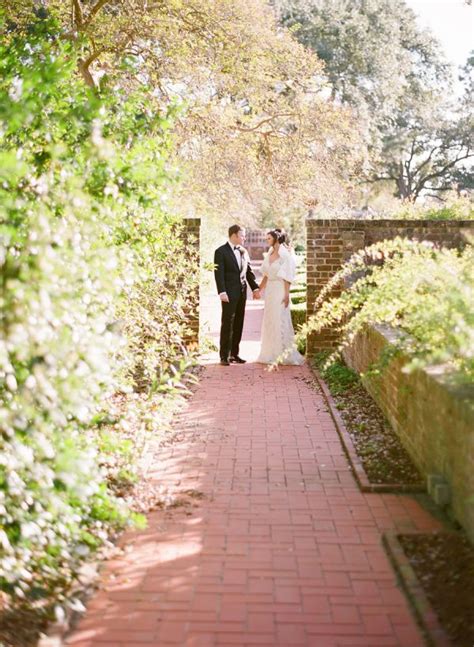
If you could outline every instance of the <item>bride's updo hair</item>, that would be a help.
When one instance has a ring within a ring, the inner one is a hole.
[[[276,228],[269,231],[268,235],[272,237],[273,241],[278,243],[287,245],[288,243],[288,238],[287,234],[283,230],[279,228]]]

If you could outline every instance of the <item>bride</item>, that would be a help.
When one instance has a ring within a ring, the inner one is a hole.
[[[259,287],[260,291],[265,289],[265,300],[261,339],[261,348],[259,356],[256,361],[265,364],[271,364],[283,355],[280,363],[288,365],[301,365],[304,361],[303,356],[297,351],[294,339],[294,332],[289,305],[290,301],[290,285],[294,281],[296,264],[294,255],[286,245],[286,235],[281,229],[274,229],[267,234],[267,240],[270,247],[269,252],[265,255],[262,267],[263,279]]]

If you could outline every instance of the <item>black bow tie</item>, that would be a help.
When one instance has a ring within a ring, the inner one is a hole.
[[[242,249],[238,246],[234,246],[234,250],[242,251],[240,250]]]

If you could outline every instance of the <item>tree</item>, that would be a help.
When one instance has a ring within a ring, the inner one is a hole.
[[[415,201],[423,193],[438,196],[446,191],[462,188],[472,182],[472,165],[469,167],[474,151],[473,71],[474,58],[470,57],[461,71],[460,78],[464,85],[464,93],[457,99],[446,98],[441,92],[424,93],[424,101],[422,104],[406,99],[398,108],[393,123],[388,126],[384,135],[384,169],[388,178],[396,182],[398,197]],[[374,173],[374,180],[385,179],[381,177]]]
[[[369,159],[364,180],[371,182],[389,181],[394,183],[397,197],[414,200],[425,190],[444,190],[450,186],[455,169],[472,155],[472,144],[469,133],[470,120],[465,111],[446,106],[445,96],[450,93],[451,68],[444,59],[439,44],[429,32],[418,28],[415,15],[404,1],[374,0],[279,0],[278,8],[283,24],[295,28],[300,41],[315,50],[325,63],[334,100],[351,107],[361,121],[367,139]]]
[[[458,108],[459,112],[465,116],[466,124],[466,129],[470,129],[471,137],[474,130],[473,116],[474,104],[474,49],[468,57],[464,66],[460,68],[459,79],[465,88]],[[452,182],[458,193],[467,189],[474,190],[474,175],[472,167],[472,162],[470,163],[466,160],[465,164],[456,166],[452,170]]]
[[[375,172],[372,181],[391,180],[396,184],[398,197],[415,202],[422,193],[434,195],[457,188],[459,184],[465,185],[470,175],[472,182],[472,174],[461,164],[471,159],[474,155],[473,126],[472,116],[454,114],[447,118],[442,109],[447,106],[441,106],[438,110],[420,122],[408,119],[402,120],[400,115],[393,133],[388,133],[384,139],[385,156],[383,163],[383,174],[379,175]]]
[[[246,2],[201,0],[75,0],[68,6],[61,0],[44,0],[42,4],[62,25],[61,38],[75,41],[81,50],[79,71],[89,85],[118,83],[123,87],[137,87],[153,96],[158,110],[176,101],[183,106],[175,128],[176,160],[183,172],[178,207],[188,211],[217,211],[220,215],[236,210],[257,213],[266,204],[277,205],[294,201],[301,205],[315,196],[328,203],[342,197],[356,159],[355,133],[348,111],[327,101],[322,94],[325,81],[320,60],[296,41],[287,30],[277,26],[274,16],[263,0],[250,0]],[[27,26],[33,15],[35,0],[6,0],[17,29]]]
[[[438,83],[446,80],[449,69],[440,55],[438,44],[430,33],[417,27],[415,14],[403,1],[377,0],[277,0],[281,21],[286,25],[294,29],[299,41],[314,50],[325,64],[325,69],[332,87],[332,96],[340,102],[351,105],[362,119],[370,119],[370,125],[378,126],[391,116],[401,97],[407,92],[407,81],[423,83],[424,89],[435,88]]]

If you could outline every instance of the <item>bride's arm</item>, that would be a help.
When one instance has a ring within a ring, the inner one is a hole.
[[[259,286],[259,290],[263,290],[265,288],[267,281],[268,280],[266,275],[265,274]]]

